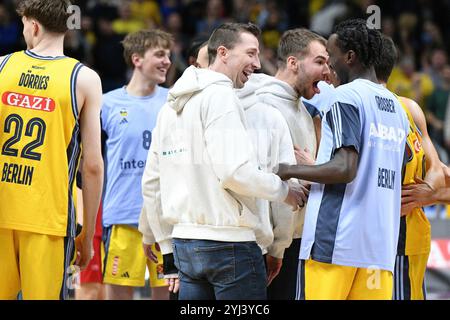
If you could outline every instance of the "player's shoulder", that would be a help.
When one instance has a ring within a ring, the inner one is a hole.
[[[420,112],[421,111],[421,107],[419,106],[417,102],[412,99],[406,97],[400,96],[397,98],[404,104],[407,109],[412,113]]]
[[[410,113],[415,123],[421,127],[426,123],[425,116],[423,112],[423,111],[418,103],[412,99],[406,97],[400,96],[398,98],[407,109]],[[423,128],[420,129],[423,130]]]
[[[124,90],[124,87],[119,87],[121,88],[114,89],[103,94],[102,101],[102,108],[103,110],[108,109],[113,109],[120,102],[126,101],[128,99],[127,97],[126,90]]]
[[[1,56],[0,57],[0,71],[2,68],[2,64],[7,62],[9,59],[9,58],[18,53],[20,52],[14,52],[9,54]]]
[[[78,79],[78,83],[81,84],[91,85],[92,83],[101,81],[99,76],[98,73],[91,68],[81,63],[79,63],[80,69],[79,68]],[[70,58],[76,61],[78,61],[72,58]]]
[[[356,107],[358,107],[361,99],[362,89],[360,84],[354,81],[351,82],[346,84],[341,85],[334,90],[335,100],[336,102],[350,104]]]
[[[79,67],[77,75],[76,84],[77,91],[85,95],[89,95],[96,94],[101,95],[101,91],[102,85],[100,77],[97,72],[87,66],[80,63],[76,65],[80,66]]]

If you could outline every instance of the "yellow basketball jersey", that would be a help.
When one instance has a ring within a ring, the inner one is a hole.
[[[398,255],[413,255],[429,253],[430,249],[431,233],[431,226],[422,208],[414,208],[411,213],[402,218],[400,230],[398,250]],[[409,110],[400,98],[399,100],[408,117],[410,124],[410,129],[407,138],[406,146],[407,156],[407,162],[404,175],[403,185],[411,184],[415,183],[415,177],[424,178],[426,171],[425,154],[422,145],[422,139],[421,134],[417,127]]]
[[[76,213],[75,208],[76,199],[75,180],[81,149],[75,86],[77,74],[82,66],[77,60],[67,57],[41,57],[30,51],[20,51],[7,56],[0,66],[0,168],[1,172],[0,189],[0,228],[19,230],[59,236],[75,236]]]

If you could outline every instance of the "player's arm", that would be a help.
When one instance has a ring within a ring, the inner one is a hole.
[[[152,142],[149,150],[142,180],[142,192],[144,203],[144,210],[140,213],[147,215],[141,219],[139,225],[139,229],[144,235],[144,244],[152,244],[153,240],[159,244],[163,255],[170,254],[173,252],[172,245],[172,232],[173,226],[165,221],[163,214],[161,196],[160,175],[159,152],[159,120],[166,107],[163,107],[158,118],[157,124],[152,132]]]
[[[410,99],[404,99],[405,103],[410,111],[416,125],[422,134],[422,144],[425,154],[427,171],[424,180],[421,180],[420,177],[416,177],[416,183],[411,185],[403,186],[402,191],[402,213],[405,214],[409,213],[414,207],[421,207],[433,204],[440,201],[435,198],[438,197],[445,197],[446,193],[443,189],[445,186],[445,177],[438,154],[428,134],[425,116],[419,105]]]
[[[81,170],[83,185],[83,228],[81,233],[76,240],[77,250],[79,255],[77,263],[81,269],[85,268],[92,257],[93,250],[92,246],[92,242],[95,231],[96,216],[100,202],[103,184],[103,162],[101,150],[100,110],[102,99],[102,92],[101,81],[98,75],[92,70],[86,67],[81,67],[76,84],[77,99],[80,113],[79,117],[83,157],[83,164]]]
[[[284,180],[295,178],[323,184],[350,183],[356,176],[359,154],[353,147],[344,147],[338,149],[335,153],[333,158],[330,161],[320,165],[315,165],[311,166],[307,165],[291,165],[281,164],[277,174]]]
[[[172,232],[173,226],[163,219],[163,213],[161,199],[159,160],[159,121],[165,111],[164,106],[159,115],[157,123],[153,131],[152,143],[151,143],[142,180],[142,191],[144,202],[141,213],[138,230],[144,234],[143,243],[144,251],[145,249],[150,257],[153,253],[150,248],[152,242],[157,241],[160,247],[163,258],[163,264],[164,276],[167,280],[169,287],[169,291],[178,292],[178,271],[174,262],[172,244]]]
[[[284,255],[285,249],[291,245],[293,236],[293,219],[295,214],[290,206],[280,202],[270,202],[270,215],[274,239],[272,243],[267,249],[266,261],[268,278],[267,281],[268,286],[272,281],[280,272],[282,265],[282,260]],[[274,171],[278,168],[278,162],[285,163],[295,164],[296,162],[292,141],[287,123],[279,111],[274,108],[274,110],[278,113],[277,120],[278,126],[276,131],[280,134],[278,142],[272,145],[279,145],[277,163],[273,164],[271,169]]]
[[[334,152],[331,159],[327,162],[319,165],[296,165],[292,166],[281,164],[277,174],[284,180],[291,178],[295,178],[325,184],[347,183],[351,182],[355,178],[358,166],[360,142],[361,136],[361,121],[359,115],[359,109],[349,104],[336,102],[327,113],[324,120],[330,128],[333,135],[333,146]]]
[[[433,197],[436,203],[441,203],[450,204],[450,169],[448,166],[441,162],[441,167],[442,167],[445,178],[445,187],[439,189],[434,193]]]
[[[424,114],[422,110],[418,104],[412,100],[410,100],[410,104],[407,105],[412,115],[414,121],[416,125],[422,133],[422,144],[424,149],[427,169],[425,178],[424,180],[434,189],[436,189],[445,186],[444,174],[441,167],[441,163],[437,152],[429,136],[427,129],[426,119]]]
[[[445,186],[441,187],[436,190],[432,190],[427,183],[418,179],[417,183],[412,185],[404,186],[402,194],[402,207],[420,204],[422,206],[426,206],[435,204],[440,203],[450,204],[450,169],[444,164],[440,162],[445,178]]]
[[[241,195],[265,199],[267,200],[285,202],[295,208],[305,200],[306,196],[304,190],[300,188],[291,187],[274,174],[264,172],[258,169],[251,160],[251,141],[244,126],[236,103],[236,99],[234,95],[222,93],[217,94],[209,97],[210,101],[205,106],[205,125],[204,136],[207,153],[211,160],[212,168],[224,189],[228,189],[236,193]],[[219,99],[222,103],[223,107],[218,109],[210,107],[216,104]],[[233,156],[230,157],[225,151],[233,149]]]

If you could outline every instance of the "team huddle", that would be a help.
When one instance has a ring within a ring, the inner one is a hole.
[[[418,103],[386,90],[386,84],[398,57],[393,40],[368,26],[363,19],[351,19],[338,24],[328,39],[302,27],[284,32],[277,50],[278,69],[273,77],[259,72],[259,27],[250,23],[226,23],[215,29],[207,40],[196,47],[194,60],[170,89],[162,88],[170,63],[173,36],[161,30],[143,30],[129,34],[123,41],[124,57],[133,74],[127,85],[102,95],[101,81],[96,72],[63,53],[68,1],[23,0],[16,10],[22,18],[27,49],[0,58],[0,167],[0,299],[52,299],[67,299],[71,266],[78,266],[92,282],[104,283],[106,299],[133,299],[133,288],[145,285],[145,271],[148,266],[153,299],[193,300],[215,300],[426,299],[425,273],[431,242],[431,227],[421,207],[439,202],[450,202],[448,167],[442,164],[427,132],[425,117]],[[77,218],[83,222],[77,231]]]

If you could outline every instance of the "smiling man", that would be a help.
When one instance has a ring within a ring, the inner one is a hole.
[[[158,85],[166,81],[166,75],[171,63],[169,58],[173,40],[171,34],[158,30],[143,30],[128,35],[123,41],[125,61],[134,70],[129,84],[104,95],[101,113],[102,129],[106,137],[106,184],[103,201],[103,218],[105,249],[104,282],[106,286],[106,299],[132,299],[134,286],[144,286],[146,263],[149,265],[153,298],[160,297],[159,292],[163,292],[164,298],[168,298],[167,289],[157,289],[165,284],[163,279],[158,280],[155,274],[157,267],[147,259],[142,248],[142,236],[137,229],[138,221],[143,202],[141,190],[141,181],[149,148],[152,140],[152,131],[156,123],[157,116],[167,97],[168,90]]]
[[[288,124],[292,143],[308,153],[310,158],[315,159],[320,133],[314,128],[320,129],[320,115],[313,119],[301,101],[301,97],[309,99],[320,92],[316,84],[330,73],[327,65],[328,55],[326,48],[326,40],[320,36],[306,29],[293,29],[285,32],[280,40],[278,51],[278,70],[275,77],[263,77],[264,84],[256,92],[259,101],[274,108],[278,109]],[[302,234],[305,209],[303,208],[294,215],[293,240],[290,246],[285,251],[273,256],[270,249],[266,259],[270,270],[275,265],[281,266],[281,271],[268,288],[268,299],[294,300],[296,291],[296,275],[298,264],[298,255]]]
[[[162,109],[155,129],[143,180],[144,209],[139,226],[144,235],[144,243],[158,242],[164,255],[166,277],[179,276],[180,282],[179,299],[265,299],[267,279],[261,250],[256,241],[262,231],[262,222],[266,218],[258,207],[257,198],[285,202],[294,208],[303,203],[304,193],[291,188],[277,176],[259,169],[256,156],[248,133],[244,111],[233,89],[241,88],[255,70],[260,68],[258,38],[260,29],[252,24],[226,23],[213,32],[208,43],[209,69],[202,69],[190,66],[169,92],[168,102]],[[177,268],[170,268],[170,261],[174,261]]]

